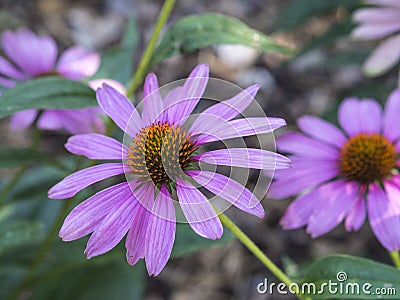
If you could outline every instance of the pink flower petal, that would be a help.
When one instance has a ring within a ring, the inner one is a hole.
[[[398,34],[388,38],[379,45],[371,54],[364,63],[363,68],[364,73],[368,76],[373,77],[378,76],[384,73],[390,69],[399,61],[400,57],[400,34]]]
[[[96,92],[97,98],[99,105],[103,110],[121,129],[132,137],[135,137],[138,132],[143,128],[141,117],[129,99],[107,84],[103,84],[103,87],[98,89]]]
[[[154,202],[148,222],[146,235],[145,248],[145,257],[146,267],[149,275],[157,276],[165,266],[170,256],[175,238],[176,225],[175,212],[173,202],[171,198],[167,196],[168,192],[164,185],[162,186]]]
[[[256,117],[252,118],[246,118],[234,120],[227,122],[218,117],[210,117],[209,123],[219,124],[206,132],[191,132],[192,135],[201,134],[196,140],[198,144],[203,144],[211,142],[239,137],[242,137],[272,132],[276,129],[286,125],[286,123],[283,119],[277,118]]]
[[[354,12],[353,17],[354,21],[364,23],[380,23],[395,22],[399,23],[399,19],[400,11],[399,9],[388,8],[384,7],[374,7],[372,8],[363,8],[359,9]]]
[[[181,179],[177,177],[176,185],[177,183],[177,193],[180,206],[185,216],[193,230],[202,237],[208,238],[213,240],[220,239],[223,233],[223,227],[215,211],[210,204],[205,196],[195,187]]]
[[[16,68],[9,62],[4,58],[5,57],[0,56],[0,74],[8,77],[13,79],[24,80],[25,80],[25,76]]]
[[[313,187],[328,181],[336,177],[339,173],[337,165],[337,161],[329,160],[317,159],[298,157],[291,157],[292,163],[292,168],[285,170],[276,170],[275,175],[276,181],[273,181],[268,191],[268,197],[275,199],[285,198],[290,196],[294,196],[305,189]]]
[[[159,91],[159,87],[156,75],[152,73],[149,73],[146,78],[143,90],[143,110],[142,114],[143,124],[147,126],[153,123],[161,114],[163,107],[163,102]]]
[[[117,245],[126,234],[131,225],[137,209],[139,205],[138,203],[129,190],[122,199],[118,206],[115,206],[94,229],[94,231],[87,244],[85,251],[88,259],[102,254],[109,251]]]
[[[286,230],[292,229],[296,229],[306,225],[316,206],[317,206],[320,199],[319,196],[319,192],[318,188],[300,196],[293,201],[289,206],[280,222],[281,226]]]
[[[369,23],[363,24],[355,28],[351,33],[352,38],[356,40],[366,40],[366,41],[378,39],[385,37],[400,30],[400,21],[391,21],[393,22],[379,23]]]
[[[336,147],[341,148],[347,140],[343,132],[334,125],[318,117],[312,116],[303,116],[297,120],[297,124],[302,131],[313,138],[325,143],[332,145]]]
[[[364,223],[365,222],[366,214],[365,199],[364,199],[362,194],[359,194],[350,211],[345,220],[345,229],[348,231],[355,231],[359,230]]]
[[[310,157],[326,159],[337,160],[339,157],[339,151],[338,149],[327,144],[313,139],[306,136],[300,133],[287,133],[277,138],[277,149],[282,152],[291,153],[306,157]]]
[[[86,187],[94,183],[110,177],[118,175],[124,173],[124,165],[120,163],[107,163],[98,165],[81,170],[74,173],[68,176],[61,181],[50,189],[48,193],[48,197],[52,199],[63,199],[73,197],[77,193]]]
[[[382,108],[375,100],[371,99],[364,99],[360,100],[356,98],[346,98],[342,103],[339,108],[338,119],[341,126],[349,136],[353,136],[362,133],[377,133],[381,132],[383,123],[382,112]]]
[[[259,85],[253,85],[244,90],[230,99],[225,101],[220,102],[207,109],[198,116],[191,127],[189,131],[196,133],[203,133],[208,131],[219,125],[221,121],[219,119],[226,121],[228,121],[232,119],[244,111],[250,104],[253,100],[260,87]],[[219,118],[211,118],[216,115]],[[215,121],[210,123],[210,119]]]
[[[179,90],[179,96],[167,107],[168,113],[168,120],[171,124],[180,123],[184,122],[189,115],[190,115],[200,99],[204,92],[208,83],[209,69],[207,65],[202,64],[195,67],[186,80],[183,88]]]
[[[393,142],[397,141],[400,137],[400,117],[399,119],[400,113],[400,89],[396,89],[390,94],[385,107],[384,121],[384,125],[383,134]]]
[[[126,89],[123,84],[115,80],[106,78],[98,78],[100,79],[96,79],[89,81],[88,86],[89,84],[89,87],[96,91],[97,89],[102,87],[103,84],[106,84],[114,88],[115,90],[124,95],[126,94]]]
[[[94,52],[89,52],[82,48],[77,46],[75,46],[68,49],[61,55],[57,65],[57,72],[61,75],[72,80],[81,80],[87,77],[94,75],[98,69],[100,65],[100,55]]]
[[[105,125],[100,116],[104,115],[102,110],[98,107],[92,107],[88,108],[75,110],[58,110],[60,121],[65,129],[67,131],[72,134],[81,134],[97,132],[98,133],[105,133]]]
[[[126,196],[130,194],[130,189],[127,183],[124,182],[101,191],[84,201],[74,208],[65,219],[58,235],[65,241],[70,241],[78,239],[94,231],[94,230],[108,213],[116,209],[120,206],[121,202]]]
[[[136,264],[138,260],[145,257],[145,242],[147,229],[149,222],[149,217],[151,216],[151,212],[146,208],[147,206],[143,206],[142,203],[146,202],[154,201],[154,187],[150,185],[139,187],[135,190],[134,196],[140,204],[136,212],[127,236],[125,246],[127,250],[126,255],[127,260],[130,265]]]
[[[188,171],[187,174],[192,177],[195,181],[216,195],[226,200],[238,208],[248,213],[256,216],[260,218],[264,218],[264,209],[259,201],[254,194],[242,185],[234,180],[227,177],[221,174],[204,171]]]
[[[34,109],[28,109],[30,110],[26,110],[19,112],[15,113],[11,118],[10,125],[10,129],[13,131],[21,131],[25,129],[31,125],[35,120],[38,113],[38,110]]]
[[[53,110],[49,109],[44,111],[43,112],[38,120],[37,124],[38,128],[42,129],[43,130],[58,130],[64,127],[59,114],[59,110]]]
[[[398,229],[400,226],[399,205],[394,201],[398,201],[398,199],[391,199],[392,197],[388,198],[384,191],[376,184],[371,184],[369,187],[369,191],[367,196],[368,204],[368,214],[371,227],[375,235],[382,245],[389,251],[400,250],[400,232]]]
[[[126,159],[127,155],[127,148],[118,141],[110,137],[99,134],[93,133],[88,134],[83,134],[77,135],[70,137],[65,145],[66,149],[71,153],[79,155],[83,155],[91,159],[101,160],[104,159]]]
[[[290,168],[291,164],[290,160],[284,156],[268,151],[260,149],[242,148],[231,148],[227,149],[221,149],[203,153],[193,158],[201,162],[219,165],[233,166],[238,167],[259,169],[270,170]]]
[[[319,188],[319,199],[318,203],[309,219],[307,227],[307,232],[314,238],[324,234],[336,227],[345,217],[349,212],[357,199],[358,183],[352,182],[347,182],[344,180],[337,180],[324,185]]]
[[[54,40],[48,36],[37,36],[30,30],[24,28],[14,32],[8,30],[4,31],[2,35],[1,40],[4,52],[13,60],[18,67],[32,77],[49,72],[53,69],[57,56],[58,49]]]

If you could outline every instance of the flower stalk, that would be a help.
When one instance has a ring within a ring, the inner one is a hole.
[[[400,270],[400,256],[399,251],[395,251],[397,250],[390,252],[390,255],[393,262],[396,268]]]
[[[175,3],[175,0],[166,0],[161,10],[155,25],[152,35],[150,39],[137,69],[128,86],[126,95],[129,97],[132,96],[137,87],[141,84],[148,70],[148,66],[159,36],[164,26],[167,21]]]
[[[291,286],[294,282],[277,266],[270,260],[267,256],[238,226],[230,219],[227,216],[220,212],[214,207],[222,224],[232,232],[249,251],[263,263],[265,267],[271,271],[276,277],[278,279],[282,281],[287,286]],[[305,300],[309,300],[310,298],[305,296],[298,293],[297,295],[299,299]]]

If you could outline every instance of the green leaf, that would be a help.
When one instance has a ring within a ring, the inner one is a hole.
[[[276,25],[274,27],[277,29],[289,29],[294,28],[301,25],[305,22],[317,15],[324,14],[328,13],[339,7],[345,7],[349,9],[353,9],[357,7],[362,3],[358,0],[331,0],[327,1],[315,0],[307,0],[306,2],[302,0],[293,0],[283,7],[278,14],[277,19]]]
[[[14,167],[27,164],[28,163],[46,162],[48,159],[47,154],[39,150],[36,150],[28,148],[16,148],[0,145],[0,168],[7,168]]]
[[[20,220],[22,221],[12,221],[3,223],[0,227],[0,254],[5,250],[13,247],[17,247],[27,243],[31,243],[40,239],[41,239],[43,232],[43,227],[40,223],[32,221]]]
[[[301,289],[301,283],[315,284],[317,292],[307,293],[308,289],[304,284],[304,291],[314,299],[330,299],[334,298],[359,299],[399,299],[400,291],[400,270],[385,264],[378,263],[368,259],[346,255],[333,255],[319,259],[310,265],[297,268],[299,272],[298,276],[292,278],[299,283]],[[385,290],[386,295],[382,294]],[[378,298],[378,292],[381,292]],[[328,286],[331,285],[331,290]]]
[[[286,47],[275,42],[271,38],[256,30],[250,28],[239,20],[232,17],[216,13],[206,13],[208,14],[193,15],[181,18],[170,27],[164,35],[155,50],[152,57],[150,65],[152,66],[170,57],[183,53],[191,52],[207,46],[221,44],[239,44],[251,47],[264,52],[276,52],[290,55],[293,51]]]
[[[192,229],[188,224],[177,224],[177,228],[175,241],[171,256],[172,257],[177,257],[206,248],[222,245],[231,241],[235,239],[235,236],[228,230],[224,227],[224,234],[220,240],[212,240],[204,238],[195,233]]]
[[[35,300],[49,299],[58,300],[68,300],[72,299],[87,300],[132,299],[142,299],[143,289],[144,272],[143,263],[139,263],[133,267],[129,266],[125,260],[124,256],[102,264],[96,264],[89,261],[83,266],[49,276],[44,280],[38,281],[33,288],[30,299]]]
[[[50,109],[77,109],[94,106],[97,106],[95,92],[85,84],[81,82],[72,81],[61,77],[44,77],[27,81],[19,84],[12,88],[5,91],[0,97],[0,118],[28,109]]]

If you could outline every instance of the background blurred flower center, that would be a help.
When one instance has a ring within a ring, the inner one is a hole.
[[[364,183],[370,183],[376,180],[382,180],[390,174],[396,163],[396,151],[394,145],[381,135],[376,133],[372,134],[367,134],[363,133],[354,136],[347,141],[341,150],[340,165],[341,174],[346,177]]]
[[[186,130],[177,125],[172,126],[167,122],[164,123],[158,122],[142,129],[133,140],[133,144],[129,145],[130,149],[128,153],[129,160],[128,164],[131,169],[133,174],[142,180],[147,181],[152,180],[156,185],[165,183],[168,184],[183,170],[187,169],[192,161],[192,155],[197,148],[196,143],[192,140],[191,136],[187,134]]]

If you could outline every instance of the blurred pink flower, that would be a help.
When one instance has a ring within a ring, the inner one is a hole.
[[[0,55],[0,86],[7,88],[11,88],[18,82],[27,80],[43,76],[60,76],[79,81],[94,74],[98,69],[100,62],[100,56],[96,53],[87,51],[79,47],[75,46],[68,49],[57,59],[58,49],[54,40],[49,36],[38,36],[28,29],[23,28],[14,32],[7,30],[2,33],[1,38],[1,43],[4,53],[8,56],[9,61]],[[103,113],[98,107],[75,110],[45,110],[38,120],[37,125],[40,128],[46,130],[56,130],[62,128],[72,134],[94,132],[104,132],[104,124],[100,117]],[[22,130],[31,125],[37,117],[39,111],[35,109],[31,109],[16,113],[12,116],[10,125],[12,130]]]
[[[281,225],[286,229],[295,229],[306,225],[309,233],[315,238],[331,230],[344,220],[346,231],[357,230],[364,224],[367,213],[371,227],[377,238],[386,249],[392,251],[400,249],[400,177],[399,173],[400,133],[400,89],[396,89],[389,97],[384,113],[376,100],[351,98],[345,99],[339,108],[338,119],[343,131],[334,125],[314,116],[303,116],[296,122],[303,133],[287,133],[278,138],[277,146],[280,151],[292,154],[290,158],[293,164],[291,170],[277,170],[275,174],[276,179],[272,184],[268,193],[270,198],[284,198],[300,194],[290,205],[281,221]]]
[[[353,18],[359,25],[353,30],[352,35],[353,38],[359,40],[367,41],[386,38],[371,54],[367,59],[363,66],[364,73],[369,76],[377,76],[383,74],[395,65],[400,60],[400,0],[367,0],[366,4],[372,4],[377,6],[359,9],[354,12]]]

